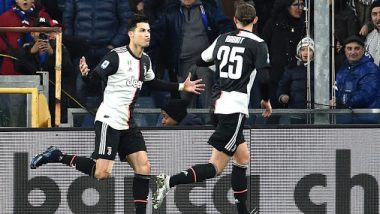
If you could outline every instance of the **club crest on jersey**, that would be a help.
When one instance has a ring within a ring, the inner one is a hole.
[[[110,63],[108,60],[107,60],[103,61],[103,63],[101,64],[101,68],[104,69],[106,69]]]
[[[144,63],[143,70],[144,68],[144,74],[148,73],[147,72],[147,67]]]

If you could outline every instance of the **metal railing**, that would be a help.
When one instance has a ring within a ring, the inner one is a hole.
[[[313,119],[301,124],[327,124],[337,124],[336,117],[347,115],[362,115],[369,114],[373,116],[380,116],[380,109],[274,109],[273,112],[272,117],[291,117],[295,115],[302,115]],[[151,124],[148,126],[156,126],[159,119],[158,119],[161,113],[161,109],[157,108],[137,108],[133,111],[135,116],[142,116],[155,115],[157,119]],[[78,116],[82,116],[87,115],[93,117],[86,110],[78,108],[68,108],[68,123],[64,125],[67,127],[75,127],[75,118]],[[266,124],[264,119],[260,116],[263,111],[262,109],[249,109],[249,112],[252,117],[254,116],[259,119],[249,125],[258,124]],[[210,113],[210,109],[194,109],[190,108],[187,113],[191,113],[199,115],[201,117],[208,117]],[[380,120],[376,122],[380,125]],[[364,125],[368,123],[363,122]]]

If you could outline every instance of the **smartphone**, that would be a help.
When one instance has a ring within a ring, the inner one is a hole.
[[[46,40],[48,40],[48,35],[42,32],[39,34],[39,39]]]

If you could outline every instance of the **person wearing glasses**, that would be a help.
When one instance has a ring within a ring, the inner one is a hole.
[[[271,64],[270,98],[273,108],[281,108],[284,106],[277,100],[276,94],[279,82],[285,70],[285,67],[296,60],[296,51],[298,42],[306,36],[306,27],[304,15],[304,10],[305,4],[303,0],[285,0],[281,1],[276,1],[274,5],[270,19],[266,23],[262,32],[261,37],[264,39],[268,46]],[[276,120],[271,122],[276,123]],[[272,117],[273,120],[276,117]]]

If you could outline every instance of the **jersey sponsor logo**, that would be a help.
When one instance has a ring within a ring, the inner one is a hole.
[[[107,147],[107,155],[111,155],[112,151],[112,147]]]
[[[101,68],[104,69],[106,69],[110,63],[108,60],[107,60],[103,61],[103,63],[101,64]]]
[[[227,36],[225,40],[225,42],[237,44],[241,44],[245,38],[234,36]]]
[[[131,77],[126,80],[126,85],[132,87],[136,88],[141,89],[142,87],[143,82],[138,80],[133,77]]]

